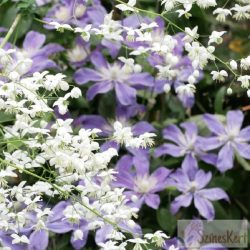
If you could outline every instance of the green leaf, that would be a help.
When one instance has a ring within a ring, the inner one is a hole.
[[[235,151],[236,158],[238,162],[246,171],[250,171],[250,165],[248,161],[247,161],[243,158],[236,152]]]
[[[233,184],[234,180],[230,178],[225,176],[221,176],[219,177],[214,177],[210,183],[209,187],[219,187],[225,190],[231,189],[230,188]]]
[[[224,114],[223,107],[224,99],[225,101],[226,87],[224,86],[220,88],[215,97],[214,105],[215,109],[215,113],[222,114]]]
[[[172,215],[170,211],[168,209],[162,208],[157,211],[157,219],[158,223],[161,227],[164,230],[171,235],[173,234],[176,228],[177,222],[177,220],[174,215]]]

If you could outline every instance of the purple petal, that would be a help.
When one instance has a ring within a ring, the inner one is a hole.
[[[46,37],[45,35],[38,32],[32,31],[29,31],[25,37],[23,44],[23,48],[30,53],[34,52],[40,49],[44,43],[46,39]]]
[[[219,148],[220,147],[223,145],[223,141],[222,141],[217,137],[198,137],[197,142],[198,147],[202,150],[205,151],[207,151]]]
[[[47,249],[49,240],[49,236],[47,231],[45,230],[41,230],[39,231],[35,231],[31,234],[29,238],[30,242],[29,246],[29,250],[43,250]]]
[[[197,192],[199,195],[209,200],[215,201],[217,200],[226,199],[224,200],[229,201],[229,197],[228,196],[223,189],[219,188],[212,188],[208,189],[204,189]]]
[[[92,129],[97,128],[103,131],[105,135],[109,135],[112,134],[113,129],[112,128],[102,116],[96,115],[83,115],[81,116],[80,116],[74,120],[74,126],[80,126],[86,129]]]
[[[240,140],[245,142],[250,141],[250,126],[247,126],[247,127],[241,130],[238,137],[237,136],[237,140],[239,138]]]
[[[123,83],[116,83],[115,88],[117,98],[121,104],[126,106],[127,105],[135,104],[136,102],[136,90],[133,88]]]
[[[207,172],[206,174],[203,170],[198,170],[196,174],[195,173],[194,181],[198,184],[197,188],[200,189],[204,188],[210,181],[212,177],[212,176],[211,172]]]
[[[211,202],[208,200],[204,198],[197,194],[195,194],[194,197],[194,204],[197,209],[202,216],[207,219],[210,220],[214,218],[215,214],[214,208]]]
[[[184,135],[183,134],[181,130],[175,125],[170,125],[164,129],[163,132],[163,137],[168,140],[175,142],[177,144],[181,143],[180,142],[180,137]]]
[[[145,203],[150,207],[154,209],[158,209],[160,203],[160,199],[159,195],[155,194],[146,194],[145,199]]]
[[[238,154],[244,158],[249,159],[250,159],[250,145],[245,143],[236,143],[237,150]]]
[[[102,243],[104,243],[107,239],[108,234],[111,234],[113,230],[113,227],[110,225],[106,225],[96,231],[95,237],[95,241],[97,244]]]
[[[102,67],[107,68],[108,66],[107,62],[103,55],[98,51],[97,50],[93,52],[90,59],[91,59],[91,61],[94,65],[96,69],[98,69]]]
[[[117,150],[118,152],[119,150],[120,145],[115,141],[108,141],[106,142],[105,142],[101,145],[100,150],[102,152],[106,151],[110,148],[113,148]]]
[[[155,129],[150,123],[143,121],[136,123],[132,128],[133,135],[137,136],[147,132],[151,132],[155,131]]]
[[[171,171],[168,169],[164,167],[159,167],[161,168],[157,168],[151,175],[151,177],[157,179],[157,183],[153,189],[151,189],[151,192],[157,192],[161,191],[165,189],[168,183],[168,177]]]
[[[198,168],[197,160],[196,159],[193,155],[193,154],[190,153],[186,155],[182,163],[182,168],[185,173],[190,177],[193,177],[196,172]]]
[[[163,155],[170,155],[174,157],[179,157],[183,156],[183,153],[181,148],[180,147],[173,144],[168,144],[166,143],[164,144],[159,147],[155,149],[154,155],[155,157],[159,157]]]
[[[47,57],[58,52],[60,52],[64,50],[65,49],[61,46],[57,44],[51,43],[46,45],[38,51],[37,52],[34,57],[39,56]],[[31,58],[34,59],[34,58],[35,57]]]
[[[193,138],[192,139],[197,137],[198,131],[197,125],[195,123],[189,122],[184,122],[186,123],[182,123],[181,126],[183,128],[186,130],[186,134],[189,138]]]
[[[149,172],[149,160],[148,158],[144,156],[138,155],[139,156],[134,156],[133,159],[133,163],[136,169],[137,176],[138,175],[143,176],[148,174]]]
[[[154,85],[154,79],[150,74],[146,73],[136,73],[132,74],[129,80],[129,82],[132,86],[136,88],[145,87],[153,87]]]
[[[199,156],[200,159],[205,162],[212,165],[216,165],[217,161],[217,155],[215,154],[203,154]]]
[[[88,100],[93,100],[93,99],[97,94],[106,93],[110,91],[111,89],[112,91],[113,85],[109,82],[100,82],[95,84],[89,88],[86,95]]]
[[[210,131],[217,135],[222,135],[226,133],[224,128],[222,124],[217,120],[219,119],[216,119],[214,115],[206,114],[204,116],[204,120],[206,123]]]
[[[191,193],[187,193],[176,197],[174,201],[171,204],[171,205],[170,209],[173,214],[175,214],[179,211],[180,207],[189,207],[192,201],[192,200],[193,197]]]
[[[121,43],[117,41],[112,41],[105,39],[103,39],[101,43],[103,46],[107,48],[110,54],[113,58],[117,57],[118,54],[121,48]]]
[[[227,112],[227,117],[226,115],[227,121],[227,125],[228,129],[233,130],[235,130],[240,131],[244,118],[244,116],[242,112],[240,111],[231,111]]]
[[[226,143],[219,152],[218,156],[217,165],[218,169],[222,172],[226,172],[225,171],[232,168],[233,166],[234,154],[234,150],[231,144],[230,143]]]
[[[75,80],[77,84],[85,84],[89,82],[90,81],[98,81],[102,78],[98,75],[98,72],[92,69],[88,68],[83,68],[78,70],[77,70],[74,75],[74,80]]]
[[[87,230],[83,230],[81,227],[80,229],[83,233],[83,237],[82,239],[74,240],[74,232],[72,233],[70,241],[75,250],[79,250],[83,248],[86,244],[88,236],[88,232]]]

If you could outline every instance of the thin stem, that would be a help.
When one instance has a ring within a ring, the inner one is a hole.
[[[17,26],[21,18],[21,14],[19,13],[14,20],[14,21],[11,26],[8,32],[4,38],[0,45],[0,49],[3,48],[10,38]]]

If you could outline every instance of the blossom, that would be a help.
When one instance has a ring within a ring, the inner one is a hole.
[[[220,22],[225,22],[226,18],[228,15],[232,15],[232,12],[228,9],[220,8],[218,8],[214,10],[213,13],[215,15],[217,15],[216,20],[218,20]]]
[[[157,209],[160,203],[160,199],[159,195],[154,193],[161,191],[168,185],[168,177],[170,172],[171,171],[163,167],[158,167],[150,176],[149,171],[149,160],[148,156],[146,152],[141,150],[136,150],[133,155],[126,155],[121,158],[118,162],[116,166],[117,173],[115,177],[114,185],[120,187],[124,188],[127,190],[124,192],[129,200],[129,205],[140,208],[144,202],[150,207]],[[133,170],[133,165],[135,168],[135,173]]]
[[[102,55],[102,54],[96,51],[91,55],[91,60],[94,65],[96,69],[84,68],[77,70],[74,76],[75,81],[79,84],[85,84],[91,81],[96,82],[93,86],[88,89],[87,94],[87,99],[92,100],[97,94],[109,92],[110,90],[115,89],[116,97],[120,104],[125,105],[131,105],[136,103],[136,89],[144,89],[153,86],[153,78],[147,73],[135,73],[127,70],[127,67],[121,63],[109,64],[106,60]]]
[[[242,157],[250,160],[250,144],[249,146],[250,137],[249,136],[250,126],[247,127],[241,130],[242,125],[244,117],[243,113],[240,111],[229,111],[226,116],[226,124],[224,125],[213,115],[208,114],[204,115],[204,119],[209,129],[213,133],[211,137],[200,139],[200,142],[205,150],[211,150],[215,149],[220,148],[216,165],[221,172],[224,172],[229,169],[233,168],[233,160],[236,153]]]
[[[214,188],[204,189],[210,181],[212,177],[211,172],[206,173],[202,170],[198,170],[191,175],[186,171],[182,169],[178,169],[175,173],[171,174],[171,178],[175,181],[175,186],[179,191],[183,193],[175,198],[171,205],[171,212],[175,214],[179,211],[180,207],[189,207],[194,199],[194,204],[196,208],[203,217],[209,220],[213,219],[215,215],[214,207],[211,202],[212,201],[224,199],[229,201],[227,194],[220,188]]]
[[[136,0],[128,0],[130,1],[126,4],[120,4],[116,5],[116,8],[120,9],[122,11],[132,11],[132,12],[136,11],[134,8],[134,7],[136,4]]]
[[[228,73],[224,70],[222,70],[218,72],[217,71],[213,71],[211,72],[212,76],[212,79],[215,80],[222,82],[224,82],[226,77],[228,77]]]
[[[208,45],[213,44],[211,43],[221,44],[223,42],[223,38],[222,37],[226,32],[227,31],[216,32],[218,31],[213,31],[211,35],[209,37]]]
[[[174,157],[185,157],[182,164],[182,168],[186,170],[193,171],[193,166],[196,170],[198,167],[197,158],[202,160],[210,164],[216,164],[216,155],[206,153],[204,149],[202,144],[199,143],[200,138],[198,135],[198,129],[195,123],[189,122],[181,123],[181,127],[185,130],[185,134],[175,125],[170,125],[163,130],[163,137],[172,143],[165,143],[157,148],[155,150],[155,157],[159,157],[163,155],[170,155]]]
[[[76,0],[78,1],[65,0],[61,0],[56,4],[48,11],[46,17],[43,19],[47,22],[56,22],[60,24],[65,24],[77,26],[83,28],[88,24],[97,25],[101,24],[103,21],[105,13],[106,15],[106,10],[102,6],[99,0],[94,0],[90,5],[86,1]],[[45,25],[45,27],[51,29],[50,25]]]

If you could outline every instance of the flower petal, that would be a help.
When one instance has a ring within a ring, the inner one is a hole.
[[[39,230],[41,231],[36,231],[32,232],[32,233],[29,238],[30,242],[29,247],[29,249],[36,250],[43,250],[47,249],[49,240],[49,236],[47,231],[45,230]]]
[[[158,209],[160,203],[160,199],[159,195],[155,194],[146,194],[145,199],[145,203],[150,207],[154,209]]]
[[[174,157],[179,157],[183,156],[183,155],[182,151],[180,147],[173,144],[168,144],[166,143],[164,144],[159,147],[155,149],[154,155],[155,157],[159,157],[163,155],[170,155]]]
[[[171,204],[171,205],[170,209],[173,214],[175,214],[179,211],[180,207],[186,207],[190,206],[193,197],[191,193],[187,193],[176,197],[174,201]]]
[[[208,189],[204,189],[197,192],[199,195],[205,198],[213,201],[217,200],[224,199],[228,201],[229,201],[229,197],[228,196],[223,189],[219,188],[212,188]]]
[[[198,194],[195,194],[194,197],[194,204],[197,209],[202,216],[207,219],[210,220],[214,218],[215,214],[214,208],[211,202],[208,200],[202,197]]]
[[[218,157],[217,163],[217,167],[221,172],[225,172],[227,170],[232,168],[233,166],[234,154],[234,150],[231,144],[230,143],[226,143],[219,152]]]
[[[210,131],[217,135],[226,134],[225,129],[220,121],[218,121],[218,120],[214,115],[206,114],[203,117],[203,118],[208,127]]]
[[[239,154],[239,155],[243,157],[243,158],[250,159],[250,144],[242,143],[236,143],[237,151]]]
[[[135,104],[136,102],[136,90],[133,88],[123,83],[116,83],[115,85],[115,89],[118,101],[123,105],[128,105]]]
[[[227,117],[226,115],[227,121],[227,126],[229,130],[236,130],[240,131],[240,129],[241,129],[244,118],[244,116],[242,112],[238,110],[239,111],[231,111],[227,112]]]
[[[93,99],[97,94],[106,93],[110,91],[111,89],[112,91],[113,85],[109,82],[100,82],[95,84],[89,88],[86,94],[88,100],[93,100]]]
[[[40,49],[44,43],[46,39],[46,37],[45,35],[38,32],[32,31],[29,31],[25,37],[23,44],[23,48],[28,52],[31,53],[36,51]]]
[[[74,80],[75,80],[77,84],[85,84],[91,81],[97,81],[101,80],[101,78],[98,74],[98,72],[92,69],[86,68],[82,68],[78,70],[77,70],[74,75]]]

